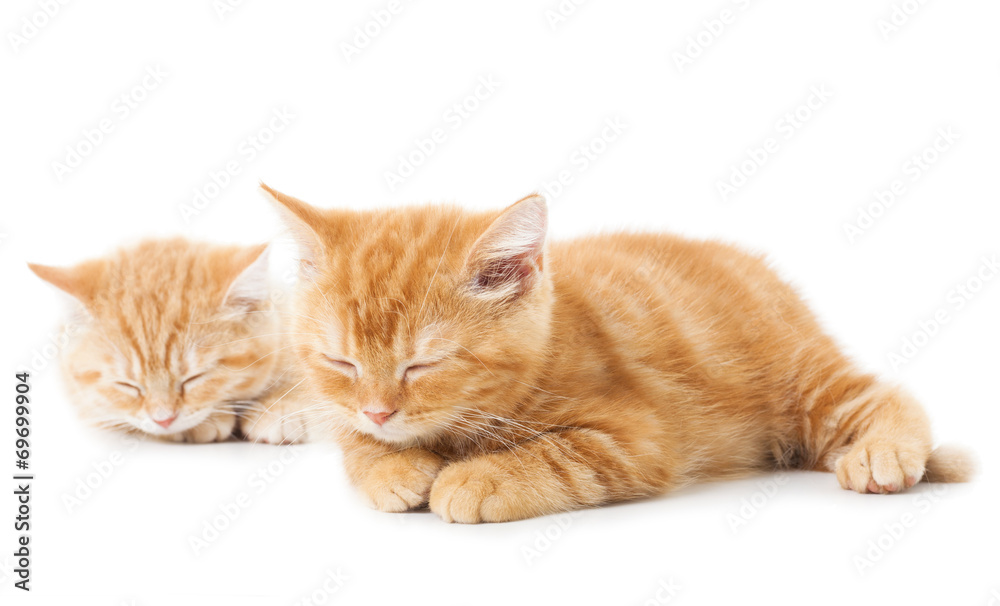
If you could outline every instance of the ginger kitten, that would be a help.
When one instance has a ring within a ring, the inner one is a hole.
[[[841,487],[863,493],[896,493],[921,481],[966,480],[970,465],[962,453],[933,450],[928,418],[913,397],[859,369],[841,353],[794,291],[759,258],[720,243],[691,241],[670,235],[619,233],[546,244],[547,209],[541,196],[527,197],[501,212],[468,212],[455,207],[429,206],[358,212],[318,209],[264,186],[301,243],[303,273],[293,331],[310,388],[326,407],[327,421],[344,449],[347,473],[380,511],[401,511],[426,505],[447,522],[502,522],[661,493],[696,481],[740,476],[759,470],[794,468],[835,472]]]
[[[62,371],[72,399],[83,417],[97,426],[139,431],[176,441],[207,442],[226,440],[232,435],[240,412],[244,411],[244,432],[252,439],[263,441],[291,441],[303,435],[298,422],[285,424],[279,397],[293,385],[289,357],[282,348],[282,321],[270,302],[267,275],[266,245],[248,247],[211,245],[179,239],[149,240],[106,257],[67,268],[28,264],[34,273],[77,299],[79,305],[74,333],[62,355]]]

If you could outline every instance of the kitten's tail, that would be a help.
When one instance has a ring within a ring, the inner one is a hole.
[[[977,467],[975,457],[968,451],[962,448],[948,445],[938,447],[932,451],[926,465],[923,481],[934,483],[946,483],[967,482],[971,480],[976,473]]]

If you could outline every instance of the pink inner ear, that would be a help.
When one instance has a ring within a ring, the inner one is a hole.
[[[515,256],[499,258],[490,260],[474,278],[474,287],[482,289],[495,289],[508,284],[515,283],[522,285],[517,292],[523,292],[526,288],[534,270],[529,261],[529,255],[517,255]]]
[[[505,297],[521,295],[531,287],[536,274],[541,271],[543,250],[547,223],[547,212],[544,199],[536,195],[521,200],[504,211],[489,227],[473,247],[469,263],[473,271],[472,287],[479,291]]]

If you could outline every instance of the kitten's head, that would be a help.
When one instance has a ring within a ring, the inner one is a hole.
[[[328,409],[330,425],[396,444],[428,443],[439,437],[469,431],[492,415],[509,416],[520,395],[526,392],[546,354],[551,310],[551,283],[544,266],[547,213],[543,197],[531,195],[501,212],[473,213],[455,207],[431,206],[356,212],[318,209],[263,186],[284,216],[300,245],[302,278],[297,295],[295,329],[299,357],[316,398]]]
[[[73,335],[62,355],[64,377],[83,416],[97,425],[138,429],[154,435],[176,434],[202,423],[213,411],[235,406],[232,402],[255,396],[269,380],[279,345],[268,299],[266,245],[250,247],[223,247],[177,239],[161,241],[148,241],[105,258],[89,261],[70,268],[29,265],[38,276],[78,299],[78,314],[72,321]]]

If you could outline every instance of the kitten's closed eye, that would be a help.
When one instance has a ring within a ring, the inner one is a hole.
[[[127,394],[137,398],[143,396],[143,391],[142,387],[134,383],[127,381],[119,380],[114,382],[115,386]]]
[[[427,363],[413,364],[407,367],[403,372],[402,378],[404,382],[415,380],[434,370],[436,366],[436,362],[425,362]]]
[[[336,370],[352,379],[357,379],[360,375],[360,367],[356,364],[349,361],[323,354],[323,357],[330,366]]]
[[[181,383],[179,387],[179,391],[181,396],[185,395],[185,390],[195,385],[198,380],[202,378],[206,375],[208,371],[205,371],[192,375],[184,379]]]

